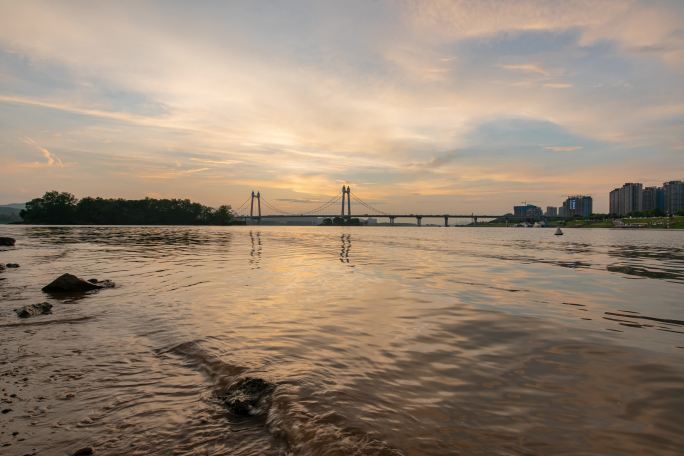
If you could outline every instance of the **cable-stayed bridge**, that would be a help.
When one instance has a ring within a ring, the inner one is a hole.
[[[261,193],[252,191],[250,195],[241,206],[234,210],[238,218],[257,222],[263,219],[296,218],[308,218],[315,217],[332,219],[336,217],[346,218],[359,217],[387,218],[391,224],[395,224],[395,219],[415,219],[418,226],[422,226],[422,218],[443,219],[445,226],[449,226],[449,219],[471,219],[475,224],[479,220],[504,219],[511,222],[527,219],[523,217],[517,217],[510,215],[472,214],[442,213],[444,214],[430,213],[409,214],[405,213],[389,213],[376,208],[351,191],[350,186],[342,186],[342,192],[317,206],[305,211],[296,213],[282,210],[265,198]],[[352,217],[352,199],[354,203],[355,212]],[[266,212],[262,214],[262,203]]]

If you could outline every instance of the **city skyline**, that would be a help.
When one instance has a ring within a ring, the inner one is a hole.
[[[3,161],[0,204],[24,202],[53,189],[85,196],[187,198],[214,206],[240,203],[255,189],[291,210],[324,201],[346,183],[384,210],[413,212],[419,209],[507,213],[523,200],[541,207],[556,206],[572,194],[592,195],[595,212],[608,213],[608,192],[628,181],[655,187],[684,176],[684,29],[684,4],[675,1],[533,2],[356,2],[341,4],[321,2],[202,4],[148,2],[93,5],[87,2],[0,2],[0,157]]]

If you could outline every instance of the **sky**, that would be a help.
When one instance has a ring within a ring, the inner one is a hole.
[[[684,2],[612,0],[516,1],[399,1],[119,1],[115,2],[0,0],[0,203],[25,202],[53,189],[83,196],[188,198],[206,204],[240,206],[254,189],[283,211],[305,211],[338,194],[343,183],[351,186],[353,193],[384,212],[505,213],[521,202],[558,206],[570,194],[593,195],[595,213],[608,211],[608,191],[629,181],[653,185],[684,177]]]

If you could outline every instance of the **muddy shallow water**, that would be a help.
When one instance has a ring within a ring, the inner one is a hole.
[[[0,247],[0,262],[21,264],[0,274],[0,409],[0,450],[0,454],[67,454],[90,445],[98,455],[416,454],[680,454],[684,445],[684,232],[568,229],[562,238],[545,229],[234,227],[52,227],[2,226],[0,234],[17,238],[16,247]],[[258,378],[271,385],[260,406],[247,416],[230,412],[221,395],[244,378]],[[116,281],[118,287],[71,296],[49,296],[39,289],[64,272]],[[44,301],[54,305],[50,314],[20,320],[12,309]]]

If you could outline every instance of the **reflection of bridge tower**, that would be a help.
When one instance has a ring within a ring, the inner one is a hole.
[[[347,217],[351,219],[351,213],[350,202],[351,198],[350,191],[350,187],[348,186],[345,187],[343,184],[342,191],[341,216],[341,217],[345,218],[345,197],[346,195],[347,205]]]
[[[261,216],[261,208],[260,197],[260,193],[259,191],[255,194],[253,190],[251,194],[250,216],[252,219],[254,216],[254,201],[256,198],[257,202],[258,216],[257,216],[260,220]]]
[[[351,247],[351,235],[347,233],[341,235],[341,239],[342,245],[340,255],[340,262],[345,263],[350,263],[349,254]]]

